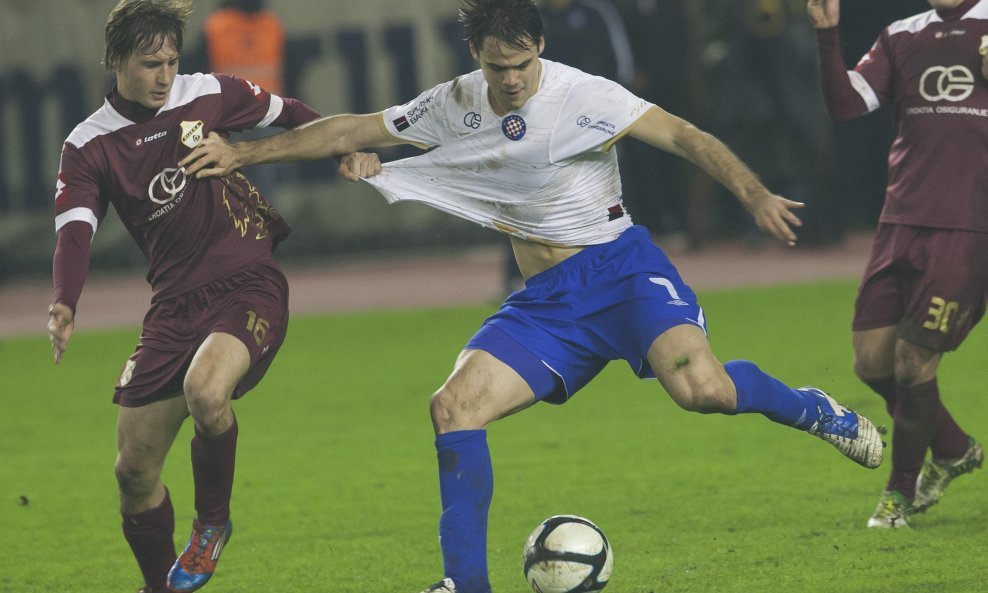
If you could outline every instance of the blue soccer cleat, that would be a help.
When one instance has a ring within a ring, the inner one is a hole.
[[[882,462],[884,444],[881,438],[883,431],[876,427],[869,419],[841,405],[822,390],[811,387],[803,387],[798,390],[816,398],[819,417],[806,431],[829,443],[850,459],[867,468],[877,468]]]
[[[232,522],[228,521],[223,526],[205,525],[196,520],[193,524],[193,530],[188,544],[169,572],[167,579],[167,583],[169,590],[175,593],[190,593],[197,590],[206,584],[214,573],[219,557],[225,545],[232,533]]]

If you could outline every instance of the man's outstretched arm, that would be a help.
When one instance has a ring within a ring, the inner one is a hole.
[[[691,161],[731,191],[752,215],[760,229],[789,245],[794,245],[797,239],[794,228],[803,224],[792,210],[804,207],[803,203],[793,201],[771,193],[748,167],[725,145],[713,136],[697,128],[691,124],[657,107],[653,107],[629,127],[629,135],[648,144]]]
[[[246,142],[230,143],[214,132],[180,162],[179,166],[184,167],[187,174],[199,178],[211,176],[222,176],[247,165],[298,160],[307,160],[344,155],[368,148],[393,146],[404,143],[385,129],[381,113],[360,115],[348,114],[324,117],[294,129],[261,139]]]

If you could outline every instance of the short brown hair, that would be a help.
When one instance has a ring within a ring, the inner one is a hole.
[[[534,0],[460,0],[459,19],[466,32],[468,41],[480,52],[485,37],[491,37],[512,47],[523,49],[530,44],[536,45],[543,36],[543,22]]]
[[[109,15],[105,31],[105,51],[103,63],[108,71],[115,71],[135,53],[154,54],[166,43],[171,43],[179,53],[182,47],[184,28],[193,10],[193,0],[120,0]]]

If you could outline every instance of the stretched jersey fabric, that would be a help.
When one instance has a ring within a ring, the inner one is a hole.
[[[818,33],[823,84],[830,109],[837,119],[860,115],[891,103],[898,133],[889,153],[886,200],[879,220],[883,222],[949,229],[988,232],[988,167],[983,163],[988,155],[988,85],[981,75],[981,48],[988,49],[988,0],[968,0],[952,11],[928,11],[889,25],[852,71],[845,71],[835,28]]]
[[[575,246],[598,244],[613,240],[633,224],[624,209],[616,154],[609,149],[652,104],[630,93],[616,83],[543,58],[539,90],[520,109],[498,117],[488,100],[488,86],[479,70],[434,87],[409,103],[384,110],[382,124],[390,134],[424,148],[434,148],[425,154],[385,164],[381,174],[367,180],[391,202],[406,200],[423,202],[451,214],[512,235],[549,244]]]
[[[165,105],[156,111],[128,101],[112,91],[100,109],[73,130],[63,147],[55,197],[55,231],[84,228],[70,223],[86,222],[94,233],[112,205],[150,263],[147,278],[152,288],[153,300],[169,298],[222,277],[252,261],[270,260],[274,245],[289,234],[291,228],[242,173],[222,177],[197,180],[186,176],[176,164],[213,130],[221,133],[274,124],[292,127],[319,116],[300,102],[272,95],[250,82],[225,75],[195,74],[176,77]],[[56,289],[65,278],[88,263],[88,249],[79,249],[73,257],[71,243],[60,234],[55,270]],[[64,289],[71,307],[80,291],[84,274]]]

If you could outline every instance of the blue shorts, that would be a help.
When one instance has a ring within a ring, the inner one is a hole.
[[[536,399],[556,403],[563,403],[598,374],[610,360],[625,359],[640,378],[651,378],[655,376],[646,359],[648,349],[656,338],[671,327],[686,324],[694,325],[706,331],[704,316],[693,291],[685,284],[668,258],[652,241],[645,227],[633,226],[612,242],[591,246],[526,281],[525,288],[509,296],[498,312],[488,318],[465,348],[484,350],[513,368],[533,389]]]

